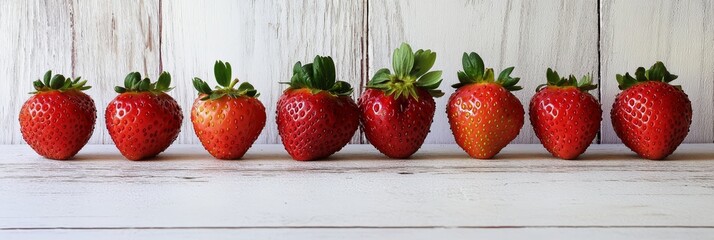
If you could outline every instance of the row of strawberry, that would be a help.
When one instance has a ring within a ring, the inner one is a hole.
[[[326,158],[346,146],[360,124],[368,141],[382,153],[391,158],[408,158],[420,148],[429,132],[435,110],[434,98],[445,95],[438,88],[442,80],[442,71],[430,71],[436,59],[436,53],[429,50],[413,50],[404,42],[393,54],[392,70],[385,68],[377,71],[356,104],[350,96],[353,90],[349,83],[336,80],[335,65],[330,57],[316,56],[311,64],[296,63],[287,88],[277,103],[276,122],[284,147],[293,159],[305,161]],[[520,79],[510,76],[513,66],[504,70],[496,77],[493,69],[484,67],[483,61],[477,53],[463,54],[463,71],[458,72],[459,83],[452,85],[458,90],[449,98],[447,113],[452,132],[458,145],[474,158],[491,159],[518,135],[524,123],[524,107],[511,92],[523,89],[516,85]],[[650,159],[662,159],[671,154],[687,136],[692,119],[691,102],[681,88],[668,83],[678,77],[669,73],[660,61],[648,69],[638,67],[633,78],[629,73],[616,76],[622,92],[617,95],[611,114],[614,129],[624,144],[642,157]],[[19,118],[23,138],[39,154],[50,159],[70,159],[86,144],[93,132],[96,119],[96,109],[93,100],[82,91],[90,88],[85,80],[66,78],[48,71],[42,80],[34,81],[34,95],[22,106]],[[131,160],[140,160],[156,156],[171,145],[179,133],[183,118],[180,106],[168,93],[172,77],[164,71],[155,83],[134,72],[127,75],[122,86],[114,87],[118,95],[106,108],[105,120],[109,134],[122,155]],[[218,60],[213,69],[218,86],[212,88],[203,80],[194,77],[193,84],[199,94],[192,107],[191,118],[195,132],[205,149],[217,159],[239,159],[246,153],[265,126],[266,118],[265,108],[257,98],[259,94],[251,84],[233,79],[231,65]],[[589,74],[578,80],[575,76],[561,77],[555,71],[547,69],[547,83],[538,86],[529,106],[530,119],[537,137],[553,156],[564,159],[575,159],[584,152],[593,141],[600,127],[602,112],[600,102],[587,92],[597,88]]]

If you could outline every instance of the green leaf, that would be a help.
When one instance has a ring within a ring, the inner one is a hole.
[[[466,84],[471,83],[475,83],[475,79],[469,77],[466,73],[462,71],[458,71],[457,74],[458,78],[460,83]],[[460,84],[459,88],[461,86]]]
[[[435,62],[436,58],[436,53],[429,50],[424,50],[418,49],[414,56],[414,65],[409,75],[414,76],[412,77],[417,77],[421,76],[429,71],[433,66]]]
[[[381,68],[383,69],[378,70],[373,77],[368,83],[367,85],[370,86],[374,86],[382,84],[389,81],[390,79],[390,74],[391,76],[390,70],[386,68]]]
[[[126,89],[122,87],[118,86],[115,86],[114,88],[115,92],[120,93],[120,94],[126,92]]]
[[[408,76],[412,69],[414,65],[414,54],[410,46],[406,43],[402,43],[400,47],[396,49],[393,54],[393,67],[395,74],[401,78]]]
[[[50,81],[52,77],[52,71],[50,70],[46,72],[43,78],[44,82],[44,85],[49,87],[51,85],[50,82]]]
[[[156,89],[162,91],[168,89],[170,85],[171,79],[171,77],[169,73],[164,71],[164,72],[161,73],[156,83]]]
[[[149,79],[147,78],[146,78],[139,82],[138,86],[138,90],[141,91],[148,91],[151,83]]]
[[[476,52],[471,52],[470,54],[464,53],[462,59],[462,64],[465,72],[470,78],[478,79],[483,76],[484,72],[484,64],[482,59]]]
[[[220,92],[214,92],[210,94],[209,97],[210,100],[216,100],[221,98],[226,95],[226,93]]]
[[[503,81],[504,81],[511,78],[510,75],[514,69],[514,67],[510,67],[505,69],[499,74],[498,80]]]
[[[214,73],[216,80],[218,84],[225,87],[226,86],[230,83],[230,79],[231,77],[232,76],[228,75],[228,71],[226,66],[223,62],[219,60],[214,65]]]
[[[549,84],[550,85],[557,86],[561,79],[557,72],[552,70],[553,69],[549,68],[547,70],[547,81]]]
[[[324,56],[315,56],[313,64],[313,79],[317,82],[313,85],[319,89],[326,90],[330,88],[334,85],[336,80],[335,71],[335,66],[333,61],[331,57],[327,56],[323,57]]]
[[[50,83],[49,87],[52,89],[59,89],[63,86],[65,81],[65,77],[63,75],[57,74],[58,75],[54,75],[50,81]]]
[[[420,78],[416,83],[417,86],[422,87],[428,89],[437,89],[440,84],[442,80],[441,75],[442,77],[442,71],[433,71],[427,73]]]

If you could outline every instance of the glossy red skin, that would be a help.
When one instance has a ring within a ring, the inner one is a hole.
[[[93,100],[83,92],[76,90],[60,91],[54,90],[35,94],[24,103],[19,114],[19,120],[23,139],[40,155],[50,159],[63,160],[72,158],[89,140],[93,132],[96,121],[96,109]]]
[[[367,89],[359,99],[360,115],[361,123],[367,139],[370,143],[382,153],[391,158],[403,159],[408,158],[416,152],[422,145],[429,132],[432,123],[435,110],[435,103],[433,98],[427,91],[417,88],[418,100],[411,97],[400,97],[396,99],[392,96],[387,96],[383,91],[376,89]]]
[[[266,115],[264,105],[256,98],[243,96],[235,98],[227,96],[214,100],[199,100],[205,95],[201,95],[194,102],[191,113],[191,119],[195,133],[206,150],[215,158],[229,160],[242,158],[243,156],[259,136],[266,123]]]
[[[639,83],[621,92],[617,95],[611,111],[611,117],[614,130],[623,143],[641,157],[654,160],[660,160],[665,158],[675,151],[677,147],[681,144],[687,135],[692,121],[692,107],[687,95],[682,91],[669,84],[657,81],[650,81]]]
[[[136,92],[128,92],[119,95],[108,104],[105,114],[106,125],[109,133],[113,141],[123,156],[130,160],[140,160],[153,157],[162,152],[171,145],[178,136],[183,118],[180,106],[172,97],[164,93]]]
[[[546,87],[536,93],[531,100],[529,110],[530,120],[537,137],[538,137],[545,148],[554,156],[563,159],[574,159],[585,152],[596,136],[600,128],[600,124],[602,119],[602,111],[599,103],[593,96],[586,92],[581,91],[575,87]]]
[[[468,153],[472,158],[483,159],[491,159],[513,140],[517,137],[524,123],[524,109],[519,100],[511,93],[500,85],[493,83],[474,83],[459,88],[450,98],[447,107],[447,114],[452,132],[458,145]]]
[[[326,158],[343,148],[351,139],[358,127],[359,123],[358,108],[354,101],[348,96],[334,96],[324,90],[314,94],[307,89],[287,89],[277,103],[277,113],[276,120],[279,134],[286,150],[295,160],[306,161]]]

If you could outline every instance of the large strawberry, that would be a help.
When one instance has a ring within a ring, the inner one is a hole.
[[[622,91],[617,95],[611,111],[612,124],[617,135],[625,145],[642,157],[654,160],[663,159],[672,153],[683,141],[687,135],[692,121],[692,107],[687,95],[682,91],[680,86],[675,86],[668,84],[678,77],[669,73],[662,62],[657,62],[648,70],[640,66],[636,71],[634,78],[627,73],[623,76],[618,74],[616,78]]]
[[[256,98],[260,95],[249,82],[242,82],[237,90],[233,87],[238,83],[238,79],[231,80],[232,72],[231,66],[228,62],[216,61],[214,68],[214,73],[219,86],[212,90],[208,84],[199,78],[193,78],[193,85],[200,94],[194,102],[191,113],[191,119],[195,132],[205,149],[214,157],[220,159],[240,159],[252,145],[258,137],[265,125],[266,115],[264,105]]]
[[[436,59],[436,53],[429,50],[420,50],[413,52],[411,47],[405,43],[393,52],[393,64],[394,74],[385,68],[378,70],[367,85],[367,89],[358,100],[361,113],[360,118],[366,137],[374,147],[390,158],[408,158],[421,147],[430,129],[435,110],[435,103],[433,98],[443,96],[444,93],[437,89],[441,82],[441,71],[430,71]]]
[[[561,78],[557,73],[548,67],[547,74],[547,84],[540,85],[531,100],[529,110],[530,120],[536,135],[544,146],[553,156],[564,159],[574,159],[584,152],[592,142],[599,131],[602,118],[602,112],[599,102],[587,91],[596,89],[597,85],[592,85],[592,77],[589,75],[583,76],[579,82],[573,74],[566,78]]]
[[[473,52],[469,54],[464,53],[462,59],[464,71],[458,71],[459,83],[451,86],[458,89],[451,95],[447,108],[447,114],[452,132],[458,145],[468,153],[471,157],[481,159],[490,159],[515,138],[519,134],[524,122],[524,110],[522,104],[511,92],[523,89],[516,85],[520,79],[511,77],[510,74],[515,67],[508,67],[499,74],[498,79],[494,79],[494,71],[490,68],[484,69],[484,63],[479,55]]]
[[[81,91],[91,88],[85,85],[86,81],[78,77],[73,79],[58,75],[52,76],[52,71],[47,71],[42,81],[37,79],[33,84],[36,91],[29,93],[33,95],[22,106],[19,117],[21,132],[24,139],[38,154],[50,159],[65,160],[71,158],[87,143],[93,132],[96,120],[96,110],[93,99]]]
[[[277,115],[276,119],[279,133],[283,144],[288,153],[296,160],[304,161],[325,158],[340,150],[348,143],[358,127],[359,121],[357,106],[350,96],[353,90],[348,82],[336,81],[335,66],[331,57],[316,56],[313,63],[302,65],[299,61],[294,65],[292,78],[289,83],[289,88],[284,91],[277,104]]]
[[[125,77],[124,87],[116,86],[115,91],[120,94],[108,104],[105,114],[106,125],[113,141],[123,156],[131,160],[139,160],[156,156],[170,146],[179,134],[183,117],[180,106],[172,97],[165,93],[170,90],[171,76],[166,72],[161,73],[157,82],[152,83],[147,77],[142,80],[140,73],[132,72]]]

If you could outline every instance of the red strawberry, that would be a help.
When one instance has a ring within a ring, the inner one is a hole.
[[[193,104],[191,118],[195,132],[205,149],[214,157],[220,159],[240,159],[252,145],[258,137],[265,125],[266,119],[265,108],[257,98],[259,94],[250,83],[244,82],[236,89],[232,88],[238,83],[238,79],[231,80],[231,66],[228,62],[216,61],[214,69],[215,77],[220,86],[213,90],[202,80],[194,77],[193,84],[200,94]]]
[[[687,95],[682,91],[680,86],[675,86],[668,84],[678,77],[669,73],[662,62],[657,62],[647,71],[642,67],[637,69],[634,78],[627,73],[623,76],[618,74],[617,80],[622,91],[617,95],[611,111],[612,124],[617,135],[623,142],[627,146],[641,157],[656,160],[664,159],[673,152],[683,141],[687,135],[692,121],[692,107]]]
[[[452,85],[458,90],[450,97],[447,107],[447,114],[452,132],[458,145],[468,153],[471,157],[481,159],[490,159],[509,143],[517,137],[524,122],[524,109],[520,102],[510,91],[516,91],[523,88],[516,85],[520,79],[509,76],[515,67],[507,68],[500,73],[498,79],[494,80],[494,73],[492,68],[484,69],[484,62],[477,53],[464,54],[462,58],[464,70],[457,73],[460,83]]]
[[[289,83],[290,87],[283,93],[277,104],[277,114],[276,121],[283,144],[288,153],[296,160],[306,161],[325,158],[340,150],[349,142],[357,129],[359,123],[358,110],[356,105],[350,96],[353,90],[348,83],[336,80],[334,63],[331,57],[316,56],[313,63],[302,65],[298,61],[293,68],[293,75]]]
[[[23,138],[38,154],[50,159],[65,160],[73,157],[89,140],[93,132],[96,119],[96,110],[93,99],[81,91],[91,88],[85,85],[86,81],[78,77],[73,80],[60,75],[53,75],[49,70],[44,76],[43,81],[37,80],[33,83],[35,90],[34,95],[23,104],[19,116],[20,127]]]
[[[170,146],[178,135],[183,118],[180,106],[172,97],[165,93],[170,90],[169,86],[172,77],[166,72],[162,73],[157,82],[153,83],[147,78],[141,79],[140,73],[134,72],[127,75],[123,87],[118,86],[114,88],[119,95],[109,103],[105,113],[106,126],[113,141],[123,156],[130,160],[139,160],[156,156]]]
[[[428,72],[432,67],[436,59],[436,53],[429,50],[419,50],[414,53],[408,44],[402,43],[400,47],[394,51],[393,58],[394,75],[388,69],[384,68],[377,71],[372,79],[367,85],[367,89],[359,99],[360,118],[366,137],[374,147],[390,158],[408,158],[421,147],[430,129],[435,110],[435,103],[433,97],[443,96],[443,92],[437,89],[441,82],[441,71]]]
[[[547,83],[538,87],[537,92],[531,100],[529,112],[531,123],[537,136],[545,148],[554,156],[563,159],[574,159],[584,152],[592,142],[599,131],[602,118],[602,110],[597,100],[586,91],[596,89],[598,85],[592,85],[592,76],[586,75],[578,82],[575,76],[571,75],[567,78],[560,78],[558,73],[548,68],[547,73]]]

